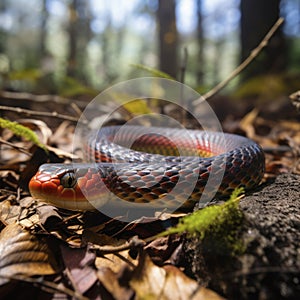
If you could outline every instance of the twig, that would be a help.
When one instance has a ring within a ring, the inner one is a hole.
[[[182,108],[184,108],[186,103],[183,102],[185,102],[184,95],[184,87],[183,85],[185,81],[185,77],[187,64],[188,58],[188,51],[186,47],[184,47],[183,61],[182,62],[180,73],[180,81],[182,84],[180,94],[181,92],[181,100],[180,98],[181,104],[181,124],[185,124],[186,118],[186,111]]]
[[[5,279],[21,281],[29,283],[31,283],[34,285],[38,285],[44,288],[48,288],[46,289],[54,293],[57,291],[61,293],[65,294],[80,300],[86,300],[90,299],[80,294],[75,291],[75,292],[64,286],[59,285],[49,281],[43,280],[43,278],[33,278],[27,277],[20,275],[4,275],[0,274],[0,277]]]
[[[78,118],[76,117],[71,116],[62,114],[60,114],[54,111],[52,112],[44,112],[31,110],[25,109],[19,107],[1,106],[0,105],[0,110],[9,111],[15,112],[19,114],[24,114],[32,116],[37,116],[52,117],[70,121],[75,122],[79,122]],[[83,120],[81,120],[82,123],[86,124],[87,122]]]
[[[116,246],[101,246],[96,248],[96,250],[100,252],[102,255],[107,254],[113,254],[127,250],[129,250],[132,248],[137,248],[145,246],[145,241],[141,240],[136,237],[134,237],[127,243],[122,245]]]
[[[5,140],[0,137],[0,144],[4,144],[17,150],[31,157],[33,155],[30,153],[23,147],[18,146]]]
[[[188,56],[188,51],[186,47],[184,47],[183,52],[184,50],[182,64],[180,70],[180,81],[183,85],[185,81],[185,76],[187,64]]]
[[[56,95],[37,95],[29,93],[23,92],[13,92],[4,91],[0,92],[0,98],[7,99],[32,101],[37,102],[53,102],[63,104],[70,104],[75,102],[78,104],[82,104],[83,108],[86,104],[86,103],[82,101],[66,98]]]
[[[118,252],[117,252],[113,254],[122,260],[126,263],[133,269],[136,267],[129,259],[122,255]]]
[[[199,98],[194,101],[193,104],[196,105],[200,103],[204,100],[206,100],[211,97],[217,93],[222,89],[234,78],[250,64],[257,56],[262,50],[262,49],[266,47],[269,41],[276,31],[280,26],[283,22],[284,20],[283,18],[279,18],[266,35],[257,47],[253,50],[252,50],[250,54],[226,79],[222,81],[211,90]]]

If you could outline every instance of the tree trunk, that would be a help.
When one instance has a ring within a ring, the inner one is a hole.
[[[177,50],[178,36],[176,24],[176,15],[175,11],[176,7],[176,0],[158,0],[158,6],[157,15],[159,31],[159,58],[160,70],[167,73],[175,78],[177,77]]]
[[[89,2],[82,0],[72,0],[69,6],[69,25],[68,29],[69,39],[69,46],[68,65],[67,72],[68,76],[75,77],[84,81],[86,81],[87,77],[85,65],[87,56],[86,51],[88,43],[91,38],[92,34],[90,27],[90,20],[91,22]]]
[[[259,43],[279,17],[280,11],[280,0],[241,0],[241,59],[243,60],[249,56],[251,52]],[[279,28],[274,35],[265,50],[259,56],[254,63],[252,63],[244,74],[248,77],[271,72],[276,73],[283,71],[286,66],[286,49],[284,37],[281,28]]]
[[[204,43],[203,22],[203,17],[202,10],[203,0],[197,0],[197,33],[198,51],[197,70],[197,81],[198,85],[204,84],[203,80],[204,72],[204,61],[203,57],[204,53]]]
[[[40,57],[41,61],[46,57],[47,53],[46,43],[47,31],[47,23],[49,15],[47,8],[47,4],[48,0],[43,0],[41,16],[41,20],[40,37]]]
[[[67,71],[67,75],[71,77],[75,77],[76,73],[76,69],[77,59],[76,61],[77,53],[77,46],[76,39],[78,32],[77,34],[78,20],[78,16],[76,8],[77,8],[77,0],[72,0],[69,6],[69,22],[68,26],[69,44],[68,62]]]

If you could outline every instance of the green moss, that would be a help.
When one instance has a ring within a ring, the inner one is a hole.
[[[190,237],[200,238],[208,251],[220,252],[223,254],[229,254],[233,255],[241,253],[245,250],[245,246],[239,236],[244,217],[242,212],[239,208],[239,201],[244,190],[242,187],[234,191],[228,201],[220,205],[214,205],[206,207],[182,218],[179,222],[176,227],[172,227],[159,235],[164,236],[176,233],[181,234],[185,233]]]
[[[1,128],[5,128],[11,130],[15,135],[20,136],[33,143],[43,149],[47,152],[47,149],[45,145],[40,142],[37,136],[33,131],[26,127],[22,125],[15,122],[12,122],[8,120],[1,118],[0,119],[0,126]]]

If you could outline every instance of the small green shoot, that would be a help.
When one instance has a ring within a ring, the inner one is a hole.
[[[185,233],[190,237],[198,237],[202,240],[209,241],[210,246],[220,248],[221,251],[228,250],[231,254],[243,252],[244,248],[242,241],[238,240],[238,233],[241,227],[243,219],[243,214],[239,207],[239,201],[242,197],[244,192],[244,188],[237,188],[232,193],[229,200],[220,205],[214,205],[206,207],[182,218],[176,226],[168,229],[160,234],[158,236],[164,236],[172,234],[181,234]]]
[[[11,130],[15,135],[20,136],[33,143],[43,149],[47,152],[48,151],[45,145],[40,142],[35,132],[34,132],[30,129],[16,122],[14,122],[1,118],[0,119],[0,126],[1,128],[5,128]]]
[[[152,74],[153,76],[158,77],[164,78],[172,80],[175,80],[175,78],[174,78],[168,74],[164,72],[157,69],[153,68],[140,64],[131,64],[131,66],[135,67],[135,68],[143,70],[148,72]]]

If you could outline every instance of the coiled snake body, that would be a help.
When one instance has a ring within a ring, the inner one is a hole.
[[[56,206],[73,210],[90,210],[113,203],[117,205],[132,204],[146,205],[163,208],[168,207],[176,208],[181,207],[191,208],[199,200],[206,202],[215,195],[229,195],[235,188],[243,186],[246,190],[255,187],[261,180],[264,173],[264,155],[260,146],[247,138],[236,135],[193,130],[132,126],[119,127],[114,126],[101,128],[98,133],[94,132],[89,136],[85,151],[90,160],[98,162],[89,164],[44,164],[30,181],[29,188],[33,197],[41,199]]]

